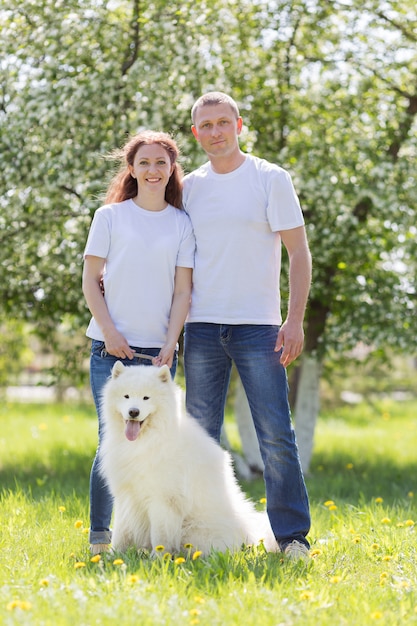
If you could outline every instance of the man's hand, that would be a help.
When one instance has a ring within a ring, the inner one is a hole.
[[[287,319],[282,325],[279,331],[277,338],[275,349],[276,352],[280,351],[282,347],[282,353],[280,359],[281,364],[285,367],[287,367],[302,353],[304,342],[304,332],[302,323],[294,323]]]

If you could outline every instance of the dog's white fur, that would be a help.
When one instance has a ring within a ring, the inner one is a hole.
[[[239,487],[232,468],[230,455],[219,446],[196,421],[185,413],[179,387],[171,380],[169,367],[139,366],[124,367],[121,362],[116,362],[103,393],[104,434],[101,449],[101,470],[114,497],[114,519],[112,543],[114,549],[123,551],[130,546],[151,550],[154,555],[157,546],[163,546],[167,552],[178,553],[188,544],[206,554],[212,549],[223,551],[240,549],[243,544],[256,545],[263,539],[266,550],[278,550],[266,513],[258,512]]]

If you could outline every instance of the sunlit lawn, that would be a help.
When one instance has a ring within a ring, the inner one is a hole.
[[[4,404],[0,411],[0,623],[40,625],[149,624],[253,625],[321,625],[417,624],[417,403],[367,405],[340,409],[319,419],[312,470],[307,480],[314,524],[310,535],[313,557],[308,566],[286,562],[280,555],[265,555],[261,548],[248,549],[236,555],[213,554],[202,560],[191,547],[173,559],[153,561],[132,551],[92,562],[88,550],[88,476],[96,442],[96,419],[92,407]],[[244,486],[258,502],[264,495],[262,480]],[[234,426],[228,424],[233,439]]]

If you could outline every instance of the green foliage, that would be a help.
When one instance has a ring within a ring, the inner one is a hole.
[[[344,350],[361,341],[389,351],[393,335],[397,349],[416,348],[413,320],[415,316],[416,198],[415,172],[417,95],[415,90],[417,69],[415,2],[389,0],[382,6],[374,0],[344,3],[313,0],[241,2],[218,0],[140,3],[136,0],[98,1],[12,1],[0,8],[2,92],[0,98],[0,259],[6,279],[0,284],[0,300],[7,316],[33,323],[39,336],[56,348],[56,332],[62,323],[84,329],[89,316],[81,292],[82,254],[92,213],[99,205],[111,170],[103,157],[141,127],[161,128],[175,134],[183,148],[185,170],[190,170],[206,158],[190,134],[190,108],[195,98],[208,89],[230,91],[240,103],[245,123],[241,147],[289,168],[303,204],[314,261],[313,286],[307,318],[307,350]]]
[[[415,526],[417,522],[416,495],[416,405],[384,403],[372,408],[363,406],[320,417],[312,473],[307,479],[314,522],[310,536],[313,557],[307,566],[287,562],[279,555],[265,554],[261,547],[247,548],[234,555],[215,553],[202,559],[192,547],[171,559],[152,559],[133,550],[91,561],[88,551],[88,477],[96,440],[96,419],[91,406],[8,404],[1,408],[2,435],[0,439],[0,619],[5,625],[28,624],[63,626],[75,623],[86,624],[172,624],[233,625],[239,623],[272,626],[279,624],[303,626],[345,624],[365,626],[380,623],[389,626],[417,623]],[[263,496],[262,481],[246,486],[256,500]]]
[[[27,331],[23,323],[18,320],[5,320],[2,324],[0,321],[0,389],[8,384],[13,383],[16,376],[19,374],[23,367],[27,366],[30,362],[32,355],[29,345]]]

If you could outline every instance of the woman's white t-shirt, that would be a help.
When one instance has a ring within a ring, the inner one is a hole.
[[[259,324],[278,325],[282,322],[280,304],[281,240],[278,231],[293,229],[304,224],[301,208],[289,174],[286,170],[265,160],[247,154],[244,163],[231,173],[223,174],[215,173],[209,162],[185,177],[183,197],[184,207],[191,219],[196,239],[196,252],[194,269],[192,303],[187,322],[208,322],[222,324]]]
[[[195,241],[190,219],[184,211],[169,205],[162,211],[149,211],[137,206],[132,199],[107,205],[96,210],[91,226],[84,253],[106,259],[104,277],[105,300],[112,320],[131,346],[142,347],[162,347],[165,341],[173,295],[175,271],[176,267],[194,268]],[[103,335],[93,316],[85,333],[90,338],[104,341]]]

